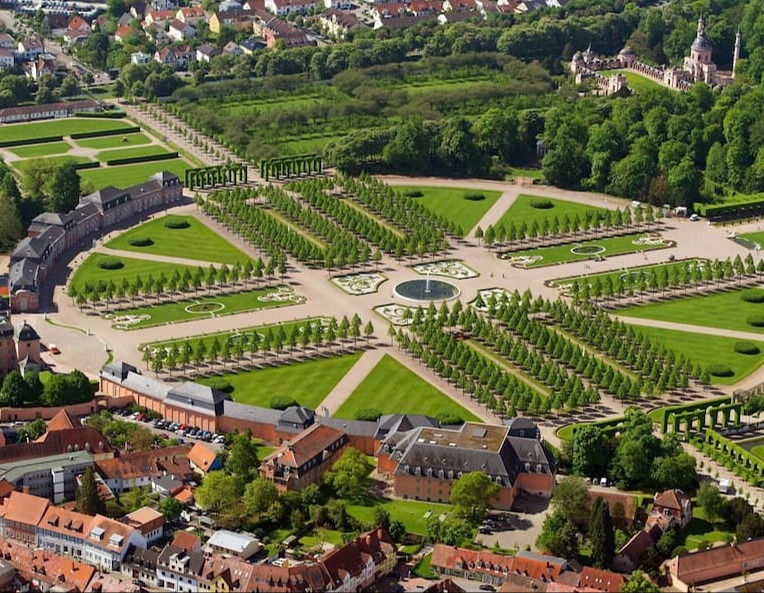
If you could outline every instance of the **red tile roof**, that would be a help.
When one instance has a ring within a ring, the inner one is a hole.
[[[196,442],[189,452],[188,454],[188,458],[191,463],[196,466],[204,472],[208,472],[210,467],[216,458],[216,452],[201,442]]]
[[[579,586],[589,587],[596,590],[609,593],[619,593],[621,586],[625,583],[625,578],[621,575],[610,571],[600,570],[587,566],[582,569],[579,581]]]
[[[6,521],[12,521],[29,525],[36,526],[40,521],[44,515],[50,503],[47,499],[16,491],[13,491],[5,502],[4,511],[4,517]]]
[[[434,548],[430,564],[434,567],[453,569],[457,568],[457,565],[466,570],[469,566],[480,567],[484,572],[493,573],[502,573],[511,571],[514,561],[514,557],[501,555],[481,550],[479,551],[453,547],[440,544],[436,544]]]
[[[752,572],[764,568],[764,538],[758,538],[734,545],[725,545],[698,552],[678,556],[669,561],[668,565],[671,576],[680,579],[683,583],[697,585],[708,582],[738,576],[744,572]]]
[[[75,424],[69,414],[65,409],[62,409],[47,422],[47,429],[49,432],[54,431],[75,428]]]
[[[655,494],[654,506],[659,506],[680,511],[683,510],[683,504],[688,498],[681,490],[675,489],[671,489]]]
[[[201,549],[201,541],[199,537],[194,534],[184,531],[180,531],[176,533],[171,545],[189,551]]]
[[[298,468],[343,437],[345,432],[322,424],[315,424],[310,427],[283,445],[276,451],[267,457],[265,461],[278,459],[278,464]]]

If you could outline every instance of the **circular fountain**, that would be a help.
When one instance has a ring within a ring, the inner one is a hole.
[[[458,297],[460,293],[459,288],[452,283],[441,280],[432,280],[428,273],[426,279],[421,279],[409,280],[398,283],[394,288],[394,293],[401,298],[408,300],[422,302],[449,300]]]

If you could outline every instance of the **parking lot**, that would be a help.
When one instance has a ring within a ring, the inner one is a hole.
[[[538,497],[521,497],[516,500],[511,511],[491,511],[486,520],[479,529],[474,541],[490,548],[496,544],[503,549],[522,549],[526,546],[533,548],[540,533],[546,515],[550,512],[549,501]]]
[[[109,410],[113,415],[123,420],[145,424],[150,429],[164,439],[177,438],[182,442],[186,439],[203,441],[215,445],[222,446],[225,442],[225,435],[204,430],[197,427],[162,419],[158,419],[152,420],[147,416],[141,412],[130,412],[130,408],[117,408]]]

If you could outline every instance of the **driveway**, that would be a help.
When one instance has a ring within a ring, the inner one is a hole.
[[[515,502],[511,511],[493,511],[489,514],[488,521],[492,521],[491,534],[478,534],[474,541],[488,547],[498,546],[503,549],[515,549],[522,550],[526,545],[534,549],[544,521],[550,510],[549,501],[538,497],[520,496]]]

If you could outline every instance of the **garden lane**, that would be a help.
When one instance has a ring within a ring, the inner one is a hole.
[[[365,351],[360,358],[353,366],[317,406],[316,413],[321,416],[334,414],[357,388],[366,377],[370,373],[383,357],[386,352],[384,348],[375,348],[377,349]]]

